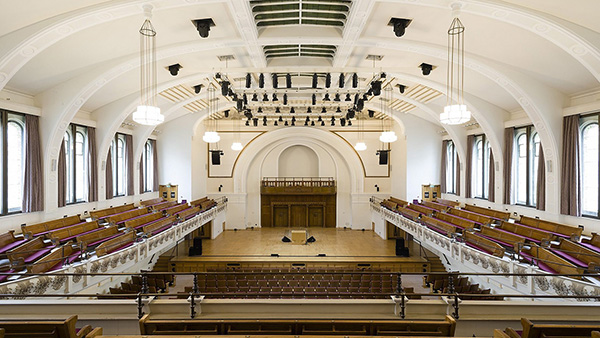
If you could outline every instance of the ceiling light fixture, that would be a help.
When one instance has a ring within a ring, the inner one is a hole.
[[[198,84],[200,85],[196,85],[192,88],[194,88],[194,92],[197,94],[198,94],[202,91],[200,90],[205,86],[202,84]]]
[[[406,28],[409,26],[412,21],[413,20],[401,18],[394,18],[394,17],[389,20],[388,26],[393,26],[393,29],[396,37],[402,37],[405,33]]]
[[[259,80],[258,82],[259,88],[264,88],[264,75],[262,72],[259,76]]]
[[[245,82],[245,86],[246,88],[250,88],[251,86],[251,74],[249,73],[246,74]]]
[[[292,87],[292,80],[291,75],[292,74],[288,73],[286,75],[286,88],[288,88],[288,89]]]
[[[426,76],[430,75],[430,74],[434,67],[433,65],[425,63],[423,63],[419,65],[419,68],[421,68],[422,72],[423,75]]]
[[[340,73],[339,80],[339,88],[344,88],[345,84],[345,78],[344,73]]]
[[[199,34],[202,38],[207,38],[209,35],[210,27],[215,26],[215,25],[214,21],[210,18],[206,18],[204,19],[200,19],[192,20],[192,22],[196,28]]]

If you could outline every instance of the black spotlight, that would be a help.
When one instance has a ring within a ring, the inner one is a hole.
[[[291,74],[289,73],[287,74],[286,75],[286,88],[291,88],[292,86],[292,81]]]
[[[310,125],[312,126],[315,126],[315,122],[313,121],[312,120]]]
[[[329,73],[326,74],[325,86],[326,88],[330,88],[331,84],[331,74]]]
[[[291,242],[291,238],[290,240],[287,236],[285,236],[282,238],[282,242]]]
[[[356,109],[359,111],[362,111],[364,107],[364,101],[363,99],[359,99],[356,105]]]
[[[258,98],[256,93],[254,93],[251,100],[254,101],[258,101]]]
[[[360,97],[360,94],[356,93],[358,94],[355,94],[354,100],[354,104],[358,104],[357,103]]]
[[[348,126],[352,126],[352,122],[349,118],[348,120],[348,124],[347,122]]]
[[[326,93],[323,99],[325,101],[330,101],[329,93]]]
[[[294,122],[296,122],[296,117],[292,117],[291,121]]]
[[[269,101],[268,94],[265,93],[263,96],[263,101]]]
[[[264,88],[264,75],[262,72],[259,76],[259,84],[258,82],[259,88]]]
[[[290,112],[290,114],[294,114],[295,112],[295,108],[293,107],[291,107]]]
[[[380,79],[385,79],[387,76],[388,75],[384,72],[381,72],[380,75]]]
[[[276,107],[275,113],[281,113],[280,108],[278,107]]]
[[[339,88],[344,88],[345,84],[345,80],[344,73],[340,73],[339,80]]]
[[[423,64],[419,65],[419,68],[421,68],[422,72],[423,75],[426,76],[430,74],[433,69],[434,66],[430,64],[425,63],[421,63]]]
[[[291,126],[295,126],[295,122],[293,119],[291,122]]]
[[[309,125],[309,121],[307,119],[304,123],[304,126],[308,126]]]
[[[221,150],[209,150],[211,154],[211,159],[212,165],[221,165],[220,156],[224,155],[224,152]]]
[[[265,117],[267,116],[263,117],[263,126],[267,126],[267,117]]]
[[[349,93],[347,93],[345,99],[346,102],[352,101],[351,97]]]
[[[283,122],[282,116],[279,116],[279,117],[278,121],[281,122]]]
[[[319,116],[317,121],[320,122],[322,122],[323,121],[321,116]]]
[[[371,119],[372,118],[374,117],[374,113],[376,113],[372,110],[368,110],[368,115]]]
[[[325,126],[325,122],[323,121],[321,121],[321,126]]]
[[[348,112],[347,117],[348,115],[348,119],[354,118],[355,116],[355,111],[353,109],[349,109]]]
[[[237,105],[236,108],[239,112],[240,111],[243,109],[243,100],[236,100]],[[228,117],[227,115],[226,117]]]
[[[340,94],[338,93],[336,93],[334,99],[332,100],[337,102],[341,101],[340,96]]]
[[[278,122],[276,119],[274,122],[274,126],[278,126]]]
[[[249,121],[252,117],[253,116],[250,110],[246,110],[244,113],[244,116],[248,118]]]
[[[374,96],[378,96],[381,94],[382,82],[379,80],[375,81],[374,80],[371,84],[372,92]]]
[[[228,81],[222,81],[221,84],[221,94],[224,96],[228,96],[229,92],[229,88],[230,82]]]
[[[230,111],[229,110],[225,110],[224,113],[225,118],[228,118],[229,116]],[[242,109],[237,109],[240,110]]]
[[[408,19],[398,18],[391,18],[388,24],[388,26],[393,26],[394,34],[395,32],[396,37],[402,37],[405,33],[406,28],[407,28],[412,21],[412,20]]]
[[[242,100],[245,106],[246,104],[247,106],[248,102],[247,94],[244,93],[242,97]]]
[[[288,126],[289,125],[287,119],[284,124],[284,126]]]
[[[272,84],[274,89],[277,89],[278,85],[278,75],[274,73],[272,75]]]
[[[273,93],[272,100],[274,102],[278,101],[278,98],[276,93]]]
[[[258,118],[253,118],[253,126],[256,127],[258,126]]]
[[[172,76],[177,76],[179,71],[182,67],[181,65],[177,63],[178,64],[174,64],[167,67],[168,69],[168,70]]]
[[[336,112],[337,113],[341,113],[341,109],[338,105]]]
[[[288,97],[286,93],[284,93],[283,98],[283,104],[286,105],[288,104]]]
[[[262,113],[263,113],[262,107],[259,107],[257,111],[259,114]]]
[[[245,122],[245,126],[249,126],[249,120],[246,120]]]
[[[332,117],[331,120],[331,126],[335,126],[335,117]]]
[[[307,111],[308,114],[312,113],[312,111],[311,107],[309,107],[308,106]]]
[[[251,86],[251,74],[249,73],[247,73],[245,80],[245,86],[246,88],[250,88]]]
[[[197,94],[198,94],[202,91],[200,90],[205,86],[202,84],[198,84],[200,85],[196,85],[192,88],[194,88],[194,92]]]
[[[312,88],[317,88],[318,84],[318,77],[317,73],[314,73],[312,79]]]
[[[353,88],[357,88],[358,86],[358,77],[357,73],[354,73],[352,77],[352,86]]]
[[[214,21],[210,18],[206,18],[204,19],[200,19],[192,20],[192,22],[196,28],[202,38],[207,38],[209,35],[210,27],[215,26],[215,25]]]
[[[316,103],[316,94],[312,94],[312,105],[315,105]]]
[[[403,94],[405,92],[406,88],[406,86],[401,84],[397,84],[396,86],[398,87],[400,93]]]
[[[307,243],[311,243],[316,241],[316,239],[312,236],[307,239]]]
[[[321,113],[323,114],[327,113],[327,109],[324,107],[323,106]]]
[[[309,122],[310,121],[310,117],[307,116],[305,122]]]
[[[340,118],[340,123],[343,128],[346,124],[346,119],[344,118]]]

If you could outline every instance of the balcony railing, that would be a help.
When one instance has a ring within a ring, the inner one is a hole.
[[[335,181],[333,177],[264,177],[261,182],[261,187],[272,187],[276,188],[289,187],[335,187],[336,185]]]

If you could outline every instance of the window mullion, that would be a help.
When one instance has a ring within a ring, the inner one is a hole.
[[[8,115],[7,111],[2,110],[0,118],[1,118],[2,138],[2,195],[1,208],[0,213],[3,215],[8,213],[8,149],[7,143],[8,139],[8,130],[7,125]]]

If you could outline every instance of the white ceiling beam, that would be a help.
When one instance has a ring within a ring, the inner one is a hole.
[[[262,48],[258,43],[258,31],[253,16],[250,2],[246,0],[228,0],[227,4],[230,9],[231,13],[240,35],[245,43],[250,58],[255,68],[264,68],[267,64]]]
[[[375,1],[371,0],[354,0],[348,18],[343,31],[343,41],[338,47],[333,63],[333,67],[342,67],[346,65],[353,50],[354,50],[356,41],[358,40],[367,22],[367,20],[373,8]]]

